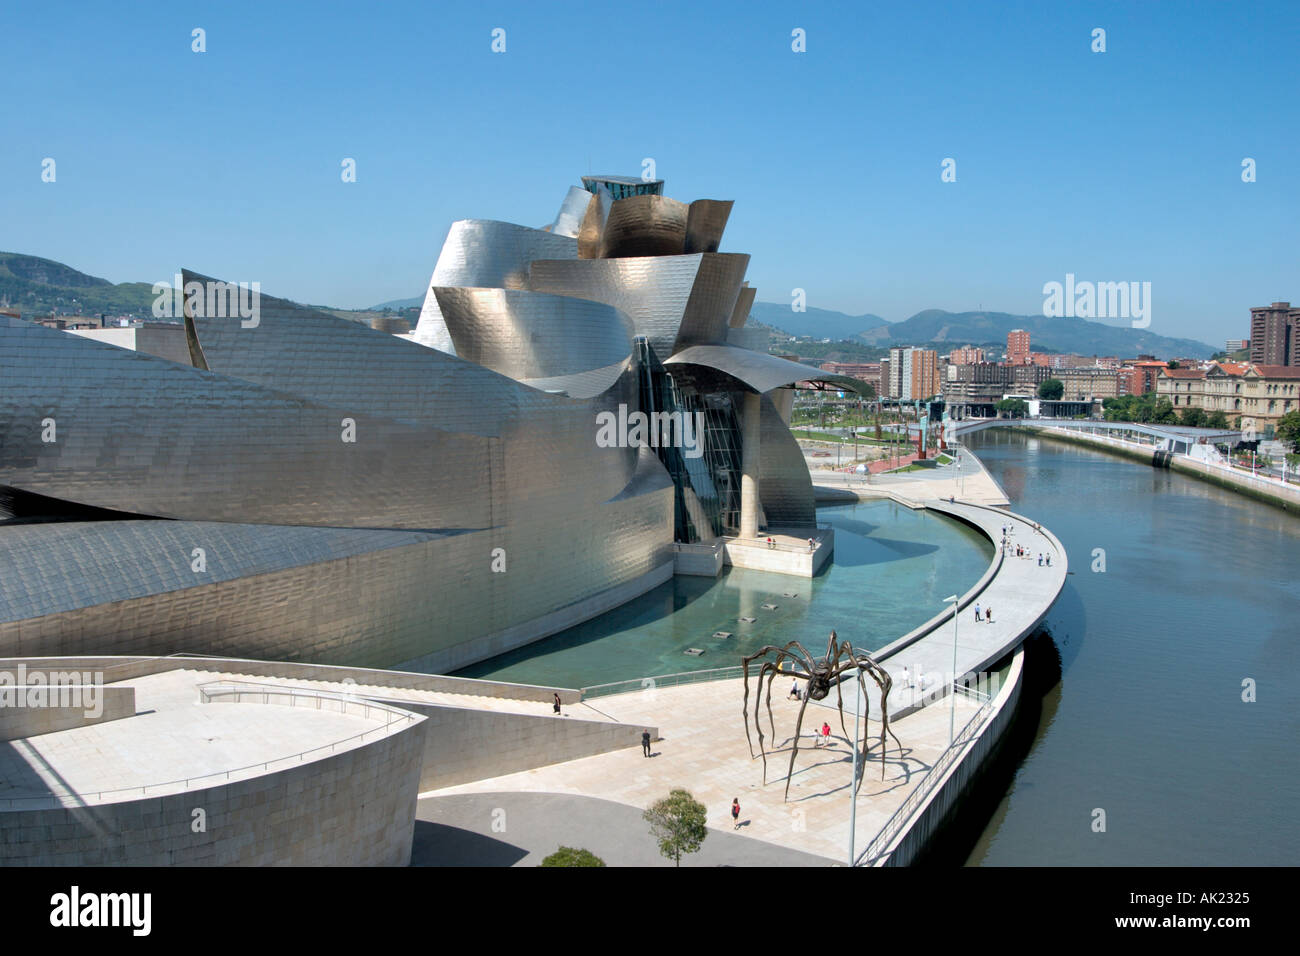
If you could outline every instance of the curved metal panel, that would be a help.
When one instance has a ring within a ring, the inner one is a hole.
[[[691,345],[709,343],[721,343],[726,341],[728,324],[736,303],[750,258],[748,254],[707,253],[702,255],[700,269],[673,348],[674,352]]]
[[[654,349],[661,355],[670,355],[689,303],[703,256],[673,256],[611,259],[580,259],[572,261],[537,260],[532,263],[529,276],[529,288],[537,291],[588,299],[606,303],[627,315],[632,323],[634,335],[645,335]]]
[[[608,189],[602,185],[597,185],[585,213],[578,235],[577,258],[584,259],[600,258],[602,236],[614,200]]]
[[[500,439],[503,464],[479,479],[499,497],[493,504],[493,516],[505,515],[509,495],[546,476],[571,493],[600,500],[624,485],[635,463],[631,448],[596,449],[594,443],[596,413],[635,400],[616,374],[573,384],[586,386],[568,397],[540,391],[472,362],[279,299],[262,295],[259,321],[254,328],[243,328],[239,320],[196,318],[199,337],[214,371],[339,409],[340,416],[362,414]],[[565,472],[576,461],[584,462],[585,480],[576,486]],[[453,480],[450,472],[427,475],[424,483]],[[187,272],[186,281],[213,281]],[[606,383],[605,390],[592,391],[594,384]],[[575,307],[595,305],[574,299]]]
[[[760,393],[802,381],[816,381],[833,383],[863,394],[869,386],[865,382],[842,375],[835,375],[772,355],[730,345],[700,345],[686,348],[664,361],[665,366],[682,365],[697,365],[722,371]]]
[[[491,440],[333,408],[242,381],[17,320],[0,319],[0,485],[101,508],[166,517],[261,523],[377,527],[456,528],[485,526],[492,518],[492,496],[459,480],[447,481],[438,495],[411,495],[433,475],[485,474],[490,468]],[[42,420],[54,421],[54,440],[49,441]]]
[[[549,231],[556,235],[577,238],[592,196],[585,188],[571,185]]]
[[[613,201],[601,234],[599,249],[601,258],[624,258],[644,256],[667,256],[684,254],[689,208],[685,203],[658,195],[642,195]]]
[[[729,322],[729,326],[734,329],[739,329],[744,327],[752,308],[757,290],[746,282],[742,286],[736,304]]]
[[[578,243],[572,237],[493,220],[462,220],[453,223],[444,242],[431,278],[414,337],[420,344],[450,352],[453,346],[432,291],[434,287],[468,286],[525,289],[529,263],[534,259],[569,259],[577,257]]]
[[[769,396],[762,396],[760,422],[760,472],[759,495],[768,526],[789,526],[811,528],[816,526],[815,497],[806,461],[802,451]]]
[[[697,253],[712,253],[718,250],[734,201],[725,201],[701,199],[690,203],[683,250],[686,254]]]
[[[605,367],[626,360],[631,350],[631,321],[614,307],[590,300],[522,290],[434,287],[434,293],[459,357],[517,380],[568,375]]]

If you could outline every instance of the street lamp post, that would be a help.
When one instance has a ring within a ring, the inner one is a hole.
[[[859,769],[859,749],[858,745],[861,704],[862,682],[858,681],[855,690],[855,730],[852,744],[853,750],[853,764],[851,785],[849,789],[851,804],[848,857],[848,865],[851,869],[855,864],[855,834],[856,812],[856,794]]]
[[[954,630],[953,653],[952,685],[949,690],[950,696],[950,733],[949,746],[951,747],[954,741],[955,721],[955,695],[956,687],[958,618],[959,614],[958,603],[958,595],[954,594],[944,599],[945,602],[953,602],[953,618]]]

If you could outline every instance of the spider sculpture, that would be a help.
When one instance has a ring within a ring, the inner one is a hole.
[[[836,690],[841,727],[848,738],[844,720],[842,692],[839,686],[847,673],[856,672],[864,708],[863,717],[869,716],[869,704],[862,675],[867,672],[881,692],[882,718],[881,740],[882,748],[882,781],[884,777],[884,751],[887,733],[895,739],[901,750],[902,744],[889,728],[887,700],[892,681],[888,673],[869,656],[855,651],[848,640],[838,644],[836,632],[832,629],[825,656],[814,658],[798,641],[792,641],[780,648],[771,645],[743,658],[742,665],[745,684],[743,711],[747,740],[753,757],[753,744],[748,725],[749,667],[751,662],[775,652],[776,660],[764,660],[758,675],[757,695],[761,695],[763,679],[767,677],[766,705],[769,713],[769,726],[775,741],[775,732],[771,708],[772,683],[777,676],[789,676],[807,682],[796,724],[785,792],[787,798],[804,714],[809,700],[821,700],[827,697],[833,684]],[[755,726],[759,740],[759,749],[763,760],[765,785],[767,765],[760,719],[761,712],[756,701]],[[787,659],[801,666],[804,671],[782,672],[779,667]],[[867,751],[864,719],[863,758]],[[855,792],[860,783],[859,779],[855,784]]]

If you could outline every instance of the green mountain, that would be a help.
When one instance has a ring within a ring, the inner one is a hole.
[[[756,301],[751,308],[751,319],[784,331],[794,336],[810,336],[814,338],[849,339],[869,331],[888,325],[887,320],[872,314],[853,316],[837,311],[810,307],[805,312],[793,312],[790,303],[776,303]]]
[[[952,313],[941,310],[925,310],[903,321],[869,331],[859,337],[870,345],[932,345],[941,348],[967,345],[1005,347],[1007,333],[1015,328],[1030,331],[1031,348],[1061,353],[1112,355],[1123,358],[1141,354],[1152,354],[1160,358],[1190,357],[1207,358],[1216,352],[1215,347],[1196,340],[1159,335],[1148,329],[1139,329],[1074,318],[1051,318],[1040,315],[1017,315],[995,312],[972,312]]]
[[[0,308],[19,312],[26,318],[54,313],[92,315],[106,313],[114,316],[129,315],[142,319],[152,317],[153,292],[151,283],[133,282],[114,284],[104,279],[87,275],[58,262],[33,256],[0,252]]]
[[[367,311],[377,312],[381,312],[388,309],[395,311],[399,311],[410,308],[418,308],[422,306],[424,301],[424,297],[416,297],[414,298],[400,299],[387,301],[370,307]]]

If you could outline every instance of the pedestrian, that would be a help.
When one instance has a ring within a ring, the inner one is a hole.
[[[831,730],[830,726],[828,722],[823,722],[822,732],[825,744],[828,748],[830,746]]]
[[[731,814],[733,821],[733,829],[738,829],[739,825],[740,806],[739,803],[738,798],[733,798],[733,802],[731,806]]]
[[[646,758],[651,756],[651,732],[647,729],[643,731],[642,740],[643,753]]]
[[[1043,555],[1039,552],[1038,559],[1038,566],[1043,566]]]
[[[792,698],[796,700],[800,700],[800,695],[797,680],[794,680],[789,694],[788,695],[788,699]]]
[[[1046,566],[1051,567],[1050,553],[1045,556],[1045,560]]]
[[[813,538],[809,538],[808,541],[809,552],[812,553],[815,549],[815,542]]]
[[[555,715],[561,715],[561,699],[557,692],[553,694],[553,711]]]
[[[985,621],[988,623],[992,623],[993,621],[991,613],[991,606],[985,609]]]
[[[900,682],[903,687],[911,688],[911,679],[909,671],[906,665],[903,665],[900,675]]]
[[[978,601],[975,606],[975,622],[982,622],[981,609]]]

